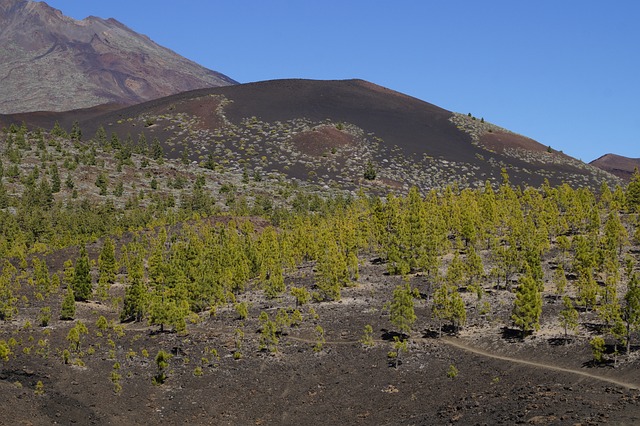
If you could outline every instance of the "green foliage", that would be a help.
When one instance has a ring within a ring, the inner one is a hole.
[[[72,285],[73,291],[76,301],[86,301],[91,297],[93,289],[92,288],[92,281],[88,255],[86,247],[82,246],[80,250],[80,254],[75,264],[73,280]]]
[[[451,285],[443,284],[434,292],[433,301],[432,316],[440,321],[445,320],[449,320],[457,333],[460,326],[464,325],[466,321],[466,308],[463,300],[458,291],[457,287]],[[442,328],[440,325],[439,332],[441,335]]]
[[[316,341],[313,347],[314,352],[318,352],[322,351],[323,348],[326,341],[324,329],[319,325],[318,324],[315,328],[316,337]]]
[[[88,334],[88,330],[82,321],[78,321],[75,326],[70,329],[68,333],[66,338],[69,342],[73,350],[79,351],[83,335]]]
[[[107,330],[109,328],[109,324],[107,320],[104,316],[101,315],[97,320],[96,322],[96,326],[98,329],[99,330],[103,332]]]
[[[458,376],[459,372],[455,365],[451,364],[450,365],[447,371],[447,377],[451,379],[455,379]]]
[[[414,298],[414,293],[408,284],[398,286],[394,289],[393,298],[389,306],[390,318],[391,323],[395,326],[398,331],[405,334],[409,334],[411,330],[411,327],[417,318],[415,314],[413,296]]]
[[[624,303],[622,307],[622,319],[625,324],[625,333],[627,353],[631,351],[631,336],[634,331],[640,331],[640,276],[637,272],[632,274],[627,287],[627,290],[624,296]]]
[[[259,350],[263,351],[266,350],[270,352],[277,352],[277,345],[279,341],[277,334],[277,327],[275,322],[270,320],[266,312],[262,311],[260,315],[259,319],[261,326],[259,342]]]
[[[42,308],[41,307],[38,317],[39,326],[44,327],[48,326],[51,318],[51,308],[48,306],[46,306]]]
[[[290,291],[291,295],[295,297],[296,301],[296,307],[301,306],[309,302],[311,297],[310,293],[303,287],[291,287]]]
[[[365,168],[364,174],[364,178],[367,180],[375,180],[377,176],[377,172],[372,162],[368,161]]]
[[[363,336],[361,337],[360,342],[364,347],[373,347],[375,344],[373,337],[373,329],[371,325],[367,324],[364,328],[363,332]]]
[[[593,358],[596,363],[601,363],[604,359],[605,346],[605,342],[602,337],[596,336],[590,340],[590,345],[592,349]]]
[[[108,183],[108,178],[106,174],[102,172],[100,173],[99,173],[96,179],[95,184],[100,190],[100,195],[105,196],[107,195]]]
[[[34,394],[37,395],[42,395],[45,393],[44,389],[44,385],[42,381],[38,381],[35,386],[34,390]]]
[[[238,319],[243,320],[247,318],[248,316],[248,304],[245,302],[239,302],[241,303],[236,303],[234,307],[235,310],[238,315]]]
[[[72,287],[68,285],[66,294],[63,300],[61,309],[60,318],[62,320],[70,320],[74,319],[75,315],[76,306],[75,305],[76,301],[75,300],[75,296]]]
[[[625,195],[628,210],[632,212],[640,212],[640,172],[636,166],[632,178],[627,187]]]
[[[169,362],[172,357],[170,354],[160,349],[155,358],[156,366],[156,375],[153,377],[152,382],[155,385],[160,385],[164,384],[167,378],[167,374],[166,373],[169,366]]]
[[[115,247],[113,241],[110,237],[106,237],[104,240],[103,246],[98,258],[98,268],[100,277],[105,279],[109,283],[115,282],[115,277],[117,266],[115,252]]]
[[[401,358],[402,354],[408,352],[408,340],[399,338],[398,336],[394,336],[393,350],[388,352],[387,357],[389,361],[390,365],[393,365],[396,369],[401,362]]]
[[[560,313],[560,322],[564,329],[565,339],[567,336],[568,330],[575,331],[579,324],[579,313],[575,308],[571,300],[568,296],[563,296],[563,309]]]
[[[5,340],[0,340],[0,359],[6,362],[8,361],[11,354],[12,354],[10,346],[9,346]]]
[[[511,317],[515,325],[521,329],[523,337],[530,333],[539,329],[540,325],[540,317],[542,313],[542,298],[539,285],[533,277],[526,275],[521,277],[516,295],[516,299],[514,303],[513,312]]]

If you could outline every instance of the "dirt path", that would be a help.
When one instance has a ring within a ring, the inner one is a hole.
[[[434,342],[439,341],[448,345],[477,355],[532,367],[577,375],[599,381],[608,383],[628,389],[636,390],[640,390],[640,385],[594,374],[583,371],[554,365],[515,358],[494,354],[470,345],[459,339],[455,339],[450,337],[443,337],[439,339],[432,339],[414,338],[413,341],[425,341]],[[331,345],[349,345],[361,343],[355,339],[354,341],[325,341],[324,344]],[[288,335],[287,338],[296,341],[313,344],[316,340]],[[385,343],[385,341],[375,339],[375,343]]]
[[[444,343],[456,348],[482,356],[518,364],[549,370],[578,375],[592,379],[613,384],[624,388],[636,390],[640,389],[640,385],[622,381],[578,370],[549,364],[530,361],[494,354],[472,346],[458,339],[454,339],[449,337],[444,337],[440,339]]]

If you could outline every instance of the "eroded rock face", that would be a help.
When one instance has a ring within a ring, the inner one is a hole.
[[[0,114],[34,111],[63,111],[110,103],[127,105],[199,88],[224,86],[237,83],[229,77],[203,67],[155,43],[146,36],[140,35],[114,19],[103,19],[92,16],[79,21],[65,16],[45,3],[21,0],[0,0],[0,102]]]

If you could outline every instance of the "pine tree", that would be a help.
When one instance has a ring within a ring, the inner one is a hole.
[[[626,197],[627,207],[629,211],[634,212],[640,212],[640,172],[636,166],[632,178],[627,187],[626,193]]]
[[[457,287],[449,284],[443,284],[434,292],[432,312],[433,317],[439,320],[450,320],[456,334],[461,325],[463,325],[466,321],[466,308]],[[439,333],[441,336],[442,328],[440,324],[439,329]]]
[[[105,130],[103,126],[101,124],[96,131],[93,140],[101,146],[103,147],[106,146],[107,140],[107,135]]]
[[[127,279],[130,285],[125,289],[125,294],[123,308],[120,314],[121,321],[132,320],[140,322],[148,310],[149,302],[149,292],[145,281],[143,267],[141,257],[132,255],[126,258],[127,268]]]
[[[553,281],[555,284],[555,288],[556,300],[563,296],[566,290],[567,280],[565,272],[561,263],[554,272],[553,277]]]
[[[631,348],[631,333],[640,329],[640,276],[638,273],[634,273],[629,282],[627,291],[624,297],[625,304],[622,308],[622,315],[626,328],[626,343],[627,353],[629,353]]]
[[[102,249],[99,255],[98,261],[99,275],[102,280],[103,276],[107,283],[111,283],[115,282],[116,266],[115,247],[111,238],[106,237],[104,241]]]
[[[157,137],[154,137],[152,142],[151,151],[151,157],[155,160],[160,163],[164,158],[164,150]]]
[[[539,321],[542,311],[542,299],[539,285],[531,275],[524,275],[520,280],[512,315],[512,319],[516,325],[521,329],[523,339],[527,334],[539,329],[540,325]]]
[[[88,254],[86,249],[83,245],[80,251],[80,255],[75,264],[73,282],[72,286],[76,301],[86,301],[91,297],[92,291],[92,282]]]
[[[60,191],[61,187],[61,179],[59,173],[58,167],[56,163],[53,163],[50,170],[51,172],[51,189],[52,193],[57,193]]]
[[[572,300],[567,296],[563,296],[563,309],[560,313],[560,322],[564,329],[565,339],[566,341],[568,333],[568,330],[575,331],[578,326],[579,314],[573,305]]]
[[[71,131],[70,135],[69,135],[72,140],[77,141],[81,141],[82,139],[82,132],[80,127],[78,121],[74,121]]]
[[[63,300],[62,305],[60,317],[61,320],[70,320],[74,319],[76,306],[75,305],[75,299],[72,287],[68,285],[67,292]]]
[[[393,298],[389,307],[390,315],[390,321],[398,330],[400,332],[407,335],[411,332],[411,327],[417,318],[415,314],[413,296],[414,298],[414,293],[408,284],[396,286],[393,293]]]

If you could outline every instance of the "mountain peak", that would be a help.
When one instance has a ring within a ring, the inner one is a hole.
[[[76,20],[43,2],[20,0],[0,0],[0,45],[4,46],[0,53],[0,114],[42,110],[61,111],[88,107],[109,103],[128,105],[189,90],[235,84],[235,80],[203,67],[155,43],[148,37],[137,33],[113,18],[106,19],[90,16],[82,20]]]

